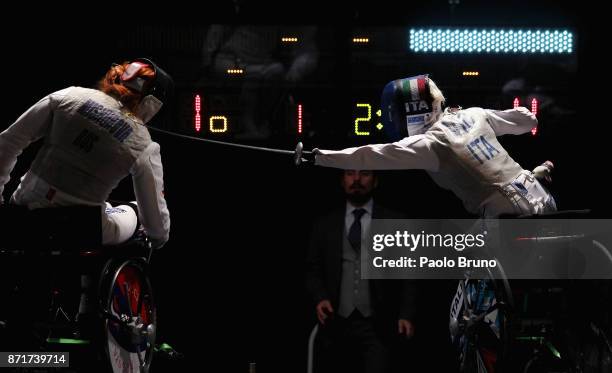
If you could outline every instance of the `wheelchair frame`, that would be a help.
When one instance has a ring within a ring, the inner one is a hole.
[[[0,223],[7,233],[0,242],[0,257],[41,258],[46,262],[50,259],[75,260],[85,264],[88,259],[94,258],[94,266],[99,265],[92,276],[97,279],[97,287],[85,289],[98,298],[93,303],[95,310],[91,313],[93,325],[91,340],[68,338],[51,338],[55,331],[65,327],[66,323],[57,323],[62,314],[71,328],[77,325],[77,317],[72,318],[64,311],[63,290],[53,289],[49,299],[49,316],[47,321],[31,324],[41,326],[47,337],[32,341],[33,346],[38,342],[39,349],[46,350],[53,349],[55,344],[66,345],[92,345],[94,354],[103,363],[95,367],[106,372],[148,372],[153,358],[156,333],[157,315],[149,273],[149,266],[153,250],[144,232],[140,231],[128,242],[114,246],[101,246],[101,212],[99,206],[78,206],[33,210],[17,206],[0,206]],[[22,332],[36,334],[34,329]],[[90,365],[84,371],[93,371]],[[11,326],[11,319],[5,324]],[[32,230],[32,225],[40,229]]]

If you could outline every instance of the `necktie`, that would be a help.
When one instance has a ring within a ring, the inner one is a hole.
[[[361,208],[353,210],[354,221],[349,230],[348,239],[351,245],[356,252],[360,252],[361,240],[362,233],[361,218],[366,212],[366,210]]]

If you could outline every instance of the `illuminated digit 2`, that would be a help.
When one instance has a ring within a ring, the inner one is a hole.
[[[370,135],[370,132],[362,131],[359,130],[359,123],[362,122],[369,122],[371,119],[371,105],[366,103],[357,103],[356,106],[358,108],[363,107],[367,108],[367,117],[360,117],[356,118],[355,123],[355,134],[359,136],[365,136]]]

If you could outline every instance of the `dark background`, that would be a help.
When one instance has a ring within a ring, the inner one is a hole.
[[[309,302],[303,287],[305,246],[313,219],[343,202],[336,170],[294,167],[287,156],[220,147],[153,133],[153,138],[161,144],[165,175],[165,192],[172,217],[171,241],[153,258],[153,279],[159,306],[159,337],[186,355],[185,366],[220,367],[226,371],[247,372],[248,362],[256,361],[262,371],[301,371],[305,370],[307,336],[315,322],[313,305]],[[35,12],[23,11],[9,26],[7,13],[2,27],[2,80],[4,90],[0,129],[5,128],[38,99],[51,92],[72,85],[90,86],[105,73],[110,63],[148,55],[186,86],[197,69],[197,59],[208,23],[296,24],[315,24],[341,38],[359,27],[417,27],[421,25],[477,26],[568,27],[576,31],[577,70],[565,77],[572,83],[562,98],[578,113],[542,137],[523,137],[503,141],[511,155],[526,168],[532,168],[552,155],[555,162],[554,191],[561,209],[592,208],[607,218],[609,202],[607,182],[608,84],[606,25],[598,9],[582,4],[563,6],[551,1],[486,2],[465,0],[451,9],[447,1],[430,1],[424,4],[360,3],[332,10],[316,3],[261,4],[229,3],[153,7],[105,4],[83,9],[72,7],[78,16],[61,15],[62,9],[39,9]],[[452,371],[452,359],[447,332],[448,305],[456,283],[431,281],[421,283],[417,332],[412,358],[428,371]],[[423,172],[383,172],[377,199],[386,205],[406,213],[411,217],[467,217],[455,197],[435,186]],[[450,67],[461,68],[462,58],[446,57],[433,61],[419,61],[419,68],[429,66],[452,104],[477,105],[479,87],[442,80]],[[345,87],[354,77],[348,72],[317,92],[324,100],[347,100]],[[333,137],[303,137],[306,148],[325,145],[336,149],[353,141],[341,132]],[[4,195],[12,192],[35,153],[35,145],[23,153]],[[334,48],[326,57],[349,63],[357,58],[346,48]],[[131,199],[131,182],[126,179],[112,195],[117,199]],[[534,75],[547,72],[530,67],[531,60],[523,61]],[[339,121],[340,114],[330,113],[330,127]],[[481,68],[493,72],[498,64],[492,61]],[[405,74],[421,73],[411,66]],[[291,149],[286,139],[277,144]],[[46,10],[60,11],[50,17]]]

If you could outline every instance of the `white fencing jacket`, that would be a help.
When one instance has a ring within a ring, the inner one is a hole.
[[[161,247],[169,238],[170,222],[169,214],[163,193],[163,171],[159,145],[152,141],[147,128],[116,99],[98,90],[79,87],[72,87],[47,95],[18,118],[16,122],[0,134],[0,196],[19,155],[31,142],[44,137],[43,144],[28,172],[24,175],[19,186],[11,198],[11,202],[33,208],[60,206],[79,204],[100,206],[103,213],[110,193],[123,178],[131,174],[142,225],[155,246]]]
[[[507,134],[522,134],[528,132],[537,125],[537,119],[530,111],[523,107],[502,111],[490,110],[475,107],[456,111],[448,110],[423,134],[407,137],[395,143],[369,145],[336,151],[315,149],[317,165],[346,169],[425,169],[438,185],[455,193],[461,199],[467,211],[484,216],[497,216],[501,214],[533,214],[555,210],[554,201],[550,195],[531,174],[514,161],[495,137]]]

